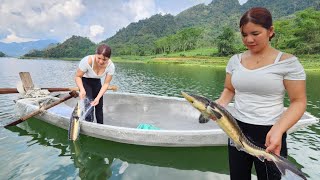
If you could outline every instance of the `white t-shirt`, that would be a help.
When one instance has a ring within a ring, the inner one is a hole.
[[[100,75],[98,75],[93,71],[93,67],[95,60],[94,62],[95,55],[88,55],[81,60],[79,64],[79,69],[85,73],[83,77],[90,78],[95,78],[99,79],[103,77],[107,74],[109,75],[113,75],[115,71],[115,67],[110,58],[106,67],[105,71]],[[89,61],[89,57],[93,58],[92,59],[92,66],[90,66]]]
[[[226,68],[226,72],[232,75],[231,82],[235,90],[234,103],[236,111],[232,115],[240,121],[251,124],[262,125],[273,125],[280,117],[284,110],[284,102],[285,88],[283,82],[284,79],[289,80],[306,80],[306,75],[302,66],[295,56],[285,60],[279,61],[282,53],[280,53],[274,63],[257,69],[251,70],[244,67],[241,63],[241,54],[232,56],[230,59]]]

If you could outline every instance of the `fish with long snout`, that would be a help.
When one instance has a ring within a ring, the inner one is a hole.
[[[266,160],[273,161],[273,162],[279,170],[282,175],[286,175],[286,171],[290,171],[303,179],[307,179],[303,173],[298,169],[287,159],[277,155],[273,153],[266,152],[264,148],[259,147],[255,145],[251,142],[249,140],[243,133],[234,117],[223,107],[215,102],[201,96],[186,93],[182,92],[183,97],[194,107],[201,112],[199,119],[199,123],[207,123],[210,119],[215,121],[220,127],[229,137],[233,142],[236,148],[256,157],[262,161]]]
[[[68,131],[68,139],[72,141],[76,141],[78,139],[80,131],[80,118],[81,116],[80,103],[78,102],[75,107],[70,118],[69,128]]]

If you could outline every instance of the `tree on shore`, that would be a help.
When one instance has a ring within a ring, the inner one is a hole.
[[[217,37],[217,41],[218,55],[221,56],[227,56],[235,53],[236,51],[235,44],[235,40],[236,36],[235,35],[235,31],[229,27],[224,27],[222,33]]]
[[[313,8],[308,9],[304,10],[297,13],[293,16],[289,18],[277,21],[275,23],[276,34],[275,39],[273,42],[276,48],[286,50],[290,50],[295,54],[318,54],[320,51],[320,25],[319,27],[320,21],[320,11]]]

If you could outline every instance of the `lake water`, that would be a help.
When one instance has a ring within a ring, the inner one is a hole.
[[[226,147],[167,148],[161,147],[151,147],[131,145],[102,140],[82,135],[76,144],[70,143],[67,139],[67,131],[48,124],[36,119],[31,119],[21,124],[7,129],[0,127],[0,179],[107,179],[116,180],[123,179],[128,180],[171,179],[199,180],[212,179],[228,179],[228,163]],[[116,63],[116,72],[112,84],[119,85],[119,92],[126,92],[181,97],[180,91],[191,91],[213,99],[218,97],[223,88],[225,74],[224,69],[219,69],[207,67],[171,65],[147,64]],[[40,87],[75,87],[73,76],[79,62],[48,60],[20,60],[13,58],[0,58],[0,88],[9,87],[15,87],[20,80],[18,73],[22,71],[30,72],[34,83]],[[289,159],[297,165],[311,179],[318,179],[320,175],[320,123],[300,130],[288,136]],[[308,72],[307,87],[308,102],[307,111],[319,118],[320,114],[320,95],[319,91],[320,77],[320,72]],[[0,124],[3,125],[16,119],[13,100],[18,98],[18,94],[1,94],[0,99]]]

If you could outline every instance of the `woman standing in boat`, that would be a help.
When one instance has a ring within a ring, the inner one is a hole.
[[[103,124],[103,98],[102,98],[104,94],[107,90],[112,78],[115,71],[115,67],[113,63],[110,58],[111,54],[111,48],[104,44],[102,44],[97,47],[95,55],[89,55],[85,57],[80,61],[79,66],[76,73],[75,81],[80,91],[79,95],[80,99],[84,99],[86,96],[92,101],[90,105],[94,106],[96,119],[98,124]],[[93,110],[86,118],[86,121],[94,122]],[[101,79],[105,76],[103,84],[101,83]]]
[[[306,76],[304,70],[297,57],[290,54],[284,53],[272,47],[269,42],[275,36],[271,13],[265,8],[256,7],[249,10],[243,15],[240,21],[240,28],[243,43],[248,50],[242,53],[232,56],[226,68],[226,76],[224,89],[220,97],[217,101],[220,105],[225,106],[234,98],[235,110],[233,115],[237,120],[243,132],[254,144],[267,147],[266,151],[268,151],[287,158],[286,131],[296,123],[301,117],[305,111],[306,107],[306,90],[305,82]],[[263,162],[257,158],[237,149],[233,145],[229,140],[228,150],[229,154],[229,166],[231,179],[247,180],[251,178],[251,170],[254,163],[258,179],[281,179],[281,175],[274,166],[272,162],[267,161]],[[290,102],[288,109],[284,111],[284,102],[285,91],[287,91]]]

